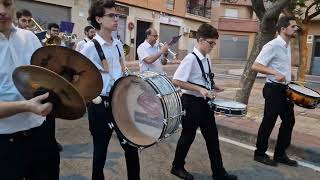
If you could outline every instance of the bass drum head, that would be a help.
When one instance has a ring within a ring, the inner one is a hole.
[[[131,145],[147,147],[157,142],[160,138],[164,128],[164,122],[163,124],[164,117],[162,105],[160,99],[156,96],[157,92],[148,83],[138,76],[131,75],[126,77],[120,78],[115,84],[112,90],[111,96],[112,98],[112,111],[116,125],[115,129],[116,128],[124,137]]]

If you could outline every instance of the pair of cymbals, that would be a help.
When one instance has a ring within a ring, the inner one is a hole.
[[[31,99],[35,91],[39,88],[45,88],[55,93],[60,99],[59,104],[55,105],[54,109],[56,117],[69,120],[77,119],[83,116],[86,110],[86,104],[99,95],[103,87],[101,74],[91,61],[81,54],[71,49],[59,46],[46,46],[39,49],[32,55],[31,62],[32,65],[28,66],[23,66],[16,68],[13,74],[13,80],[20,93],[27,99]]]

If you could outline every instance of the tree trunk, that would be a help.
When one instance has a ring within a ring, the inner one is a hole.
[[[249,96],[251,92],[257,74],[256,72],[251,70],[251,68],[256,58],[260,52],[263,46],[264,45],[275,37],[275,32],[271,33],[271,34],[259,32],[259,33],[256,38],[249,58],[247,62],[243,73],[241,77],[240,83],[240,87],[241,89],[237,91],[236,96],[236,101],[246,104],[248,104]]]
[[[307,26],[304,26],[303,29],[302,35],[300,35],[299,43],[299,65],[297,77],[297,80],[303,82],[305,81],[305,75],[307,72],[307,65],[308,55],[307,38],[308,32],[309,30]]]

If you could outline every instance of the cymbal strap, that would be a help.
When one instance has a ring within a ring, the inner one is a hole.
[[[41,87],[37,89],[36,89],[34,93],[33,94],[34,97],[42,95],[48,92],[49,92],[49,94],[48,98],[42,101],[41,103],[44,104],[48,102],[52,103],[53,106],[55,106],[62,102],[61,101],[59,97],[54,91]]]

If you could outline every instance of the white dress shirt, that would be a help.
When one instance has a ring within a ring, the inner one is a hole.
[[[163,72],[162,67],[161,60],[162,56],[161,56],[154,62],[150,64],[147,63],[143,60],[147,57],[155,54],[159,52],[160,50],[158,46],[158,45],[151,46],[147,41],[144,41],[142,44],[141,43],[137,49],[137,52],[139,60],[139,62],[140,72],[147,71],[159,72],[159,73]]]
[[[263,46],[262,50],[261,51],[256,59],[256,62],[263,65],[274,69],[286,77],[286,81],[291,81],[291,51],[290,44],[287,44],[279,34],[278,37],[272,40]],[[274,75],[267,75],[266,80],[267,82],[271,82],[273,81],[277,82]]]
[[[4,102],[25,100],[15,87],[12,78],[12,74],[15,68],[22,65],[26,65],[30,64],[31,57],[35,50],[36,50],[42,46],[38,38],[30,31],[14,27],[12,27],[11,32],[9,39],[4,36],[4,34],[0,33],[0,97],[0,101]],[[41,125],[45,119],[45,118],[29,112],[19,113],[15,115],[5,118],[0,118],[0,134],[9,134],[23,130],[27,130]]]
[[[109,93],[115,81],[121,77],[122,77],[121,64],[120,66],[119,54],[116,46],[118,46],[119,50],[120,50],[121,56],[125,62],[123,47],[121,41],[117,40],[118,39],[113,39],[113,43],[111,44],[107,42],[98,34],[93,38],[98,41],[103,51],[108,63],[109,67],[109,73],[103,72],[104,70],[103,65],[97,51],[93,42],[91,41],[85,44],[83,48],[80,52],[93,62],[95,65],[99,70],[102,76],[103,82],[103,87],[102,91],[100,95],[105,96],[109,96]]]
[[[86,37],[86,38],[78,42],[76,46],[75,50],[79,52],[81,51],[84,45],[85,44],[90,41],[90,39]]]
[[[202,74],[202,72],[198,62],[197,59],[194,54],[190,53],[181,61],[181,62],[175,73],[173,77],[173,79],[178,80],[185,82],[189,82],[193,83],[207,87],[207,89],[210,89],[211,85],[205,80]],[[202,64],[207,78],[210,83],[210,81],[208,77],[209,71],[208,60],[211,65],[211,61],[208,55],[205,56],[195,47],[193,51],[199,58]],[[182,89],[182,93],[193,95],[198,97],[202,97],[200,93],[199,92]]]

